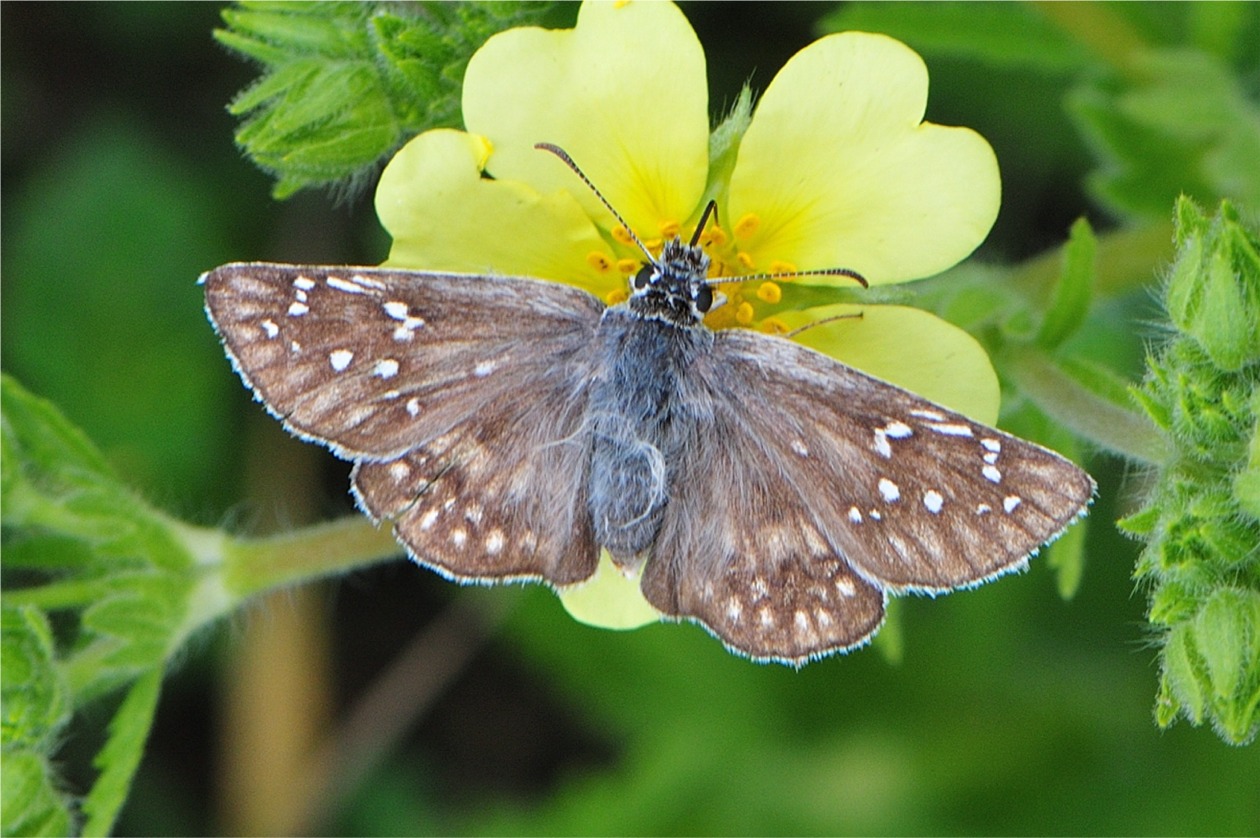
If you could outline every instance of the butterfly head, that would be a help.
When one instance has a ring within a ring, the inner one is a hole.
[[[677,237],[665,243],[660,255],[641,268],[631,280],[631,293],[628,305],[631,310],[644,317],[665,320],[679,325],[688,326],[699,324],[714,302],[713,292],[707,281],[710,259],[700,246],[685,243]]]

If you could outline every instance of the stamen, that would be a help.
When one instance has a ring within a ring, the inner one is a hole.
[[[763,301],[772,304],[780,302],[782,298],[782,288],[776,283],[767,281],[762,283],[758,288],[756,292],[757,297]]]
[[[737,238],[746,238],[752,235],[759,229],[761,222],[759,217],[756,214],[750,213],[742,217],[734,226],[734,233]]]
[[[659,231],[664,238],[671,239],[679,235],[681,228],[680,224],[675,221],[663,221],[658,226]]]
[[[752,323],[755,314],[753,306],[746,301],[739,303],[735,311],[735,321],[741,325],[746,326]]]
[[[628,258],[618,259],[617,266],[618,271],[625,275],[629,275],[635,273],[641,265],[638,260]]]
[[[618,224],[612,229],[611,234],[614,239],[619,243],[626,246],[635,246],[634,240],[627,228]]]
[[[763,332],[775,335],[786,335],[790,330],[788,326],[776,317],[769,317],[762,321],[761,326]]]
[[[609,292],[605,297],[606,304],[610,306],[617,305],[624,302],[629,299],[629,291],[623,288],[619,288]]]
[[[706,248],[715,247],[721,247],[727,243],[728,239],[727,233],[715,224],[710,226],[701,240],[702,246]]]
[[[594,251],[587,255],[586,259],[587,263],[597,271],[601,273],[607,273],[612,267],[612,260],[606,254]]]
[[[744,251],[737,252],[737,259],[744,268],[751,270],[755,267],[755,263],[751,255]]]
[[[780,260],[773,260],[768,269],[768,273],[773,274],[795,274],[799,272],[795,264]]]

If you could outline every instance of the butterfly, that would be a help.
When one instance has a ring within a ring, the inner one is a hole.
[[[1029,556],[1085,513],[1095,488],[1090,476],[1059,454],[984,425],[785,338],[742,329],[709,330],[702,319],[715,302],[704,250],[675,236],[632,277],[628,301],[610,307],[578,288],[529,278],[364,267],[234,263],[204,274],[206,310],[242,380],[289,431],[353,462],[352,485],[357,504],[373,520],[391,522],[395,536],[417,562],[458,581],[540,580],[561,589],[590,580],[605,549],[619,568],[640,572],[643,597],[664,616],[698,622],[739,654],[793,665],[863,644],[879,629],[890,593],[938,593],[973,586],[1026,566]]]

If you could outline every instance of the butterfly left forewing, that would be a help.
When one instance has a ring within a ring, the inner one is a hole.
[[[820,641],[842,649],[861,642],[871,633],[874,597],[845,577],[849,572],[880,593],[910,590],[939,592],[975,584],[1025,565],[1028,556],[1082,514],[1092,496],[1093,482],[1082,470],[1053,452],[985,426],[791,342],[740,330],[718,332],[713,351],[690,371],[679,402],[705,458],[689,458],[671,478],[672,494],[656,551],[644,574],[644,591],[657,606],[675,604],[675,612],[701,620],[730,644],[756,656],[798,661],[819,653]],[[777,579],[786,605],[762,618],[746,607],[762,586],[757,577]],[[842,590],[857,589],[853,598],[833,598],[817,580],[831,575]],[[801,592],[813,592],[816,612],[794,606]],[[690,518],[705,509],[715,518],[698,525]],[[825,638],[820,622],[833,633]]]
[[[483,403],[511,390],[540,363],[588,344],[604,307],[595,298],[573,287],[527,279],[407,271],[384,268],[240,263],[223,266],[204,276],[207,311],[239,373],[264,404],[298,435],[324,443],[346,457],[389,458],[441,433],[479,411]]]

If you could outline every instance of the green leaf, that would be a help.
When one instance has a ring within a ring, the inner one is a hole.
[[[30,606],[12,607],[6,604],[0,614],[0,640],[4,654],[0,662],[0,701],[3,705],[2,718],[2,741],[5,752],[12,748],[29,748],[45,754],[50,754],[56,738],[70,716],[71,704],[68,692],[56,668],[53,635],[46,616],[38,609]]]
[[[1060,345],[1080,327],[1089,311],[1095,277],[1096,240],[1089,222],[1083,216],[1071,226],[1068,242],[1063,246],[1062,267],[1050,306],[1046,313],[1036,338],[1037,344],[1046,349],[1052,349]]]
[[[1204,53],[1186,50],[1151,50],[1134,57],[1134,80],[1107,79],[1085,82],[1069,96],[1068,107],[1086,141],[1094,148],[1100,165],[1087,182],[1097,198],[1114,211],[1127,216],[1151,219],[1162,217],[1169,203],[1183,192],[1211,204],[1225,196],[1245,205],[1260,206],[1260,168],[1254,164],[1260,157],[1260,108],[1247,94],[1243,85],[1219,59]]]
[[[162,679],[162,669],[158,667],[139,678],[133,685],[110,723],[107,741],[94,762],[101,772],[91,790],[84,799],[82,807],[87,819],[83,829],[84,836],[108,835],[126,799],[132,780],[140,762],[156,708]]]
[[[6,567],[11,553],[26,567],[41,567],[51,574],[24,587],[6,587],[3,597],[63,607],[87,606],[78,625],[77,649],[65,672],[68,682],[78,704],[119,686],[139,673],[160,665],[190,631],[190,598],[198,581],[184,530],[175,522],[145,504],[119,482],[90,443],[51,404],[26,392],[7,375],[0,382],[4,482],[2,496]]]
[[[215,38],[223,45],[263,65],[263,76],[236,98],[229,109],[232,114],[247,117],[235,137],[250,158],[277,177],[276,196],[282,198],[310,185],[356,185],[377,168],[380,161],[417,133],[431,128],[458,126],[462,73],[475,49],[492,34],[515,25],[537,22],[550,7],[544,3],[426,3],[410,5],[346,2],[294,3],[244,2],[222,13],[227,28],[215,31]]]
[[[1049,74],[1071,73],[1088,65],[1093,58],[1086,49],[1049,21],[1030,4],[939,2],[906,4],[847,4],[823,18],[818,27],[821,32],[836,32],[850,30],[884,32],[906,42],[919,51],[979,60],[997,67],[1026,68]]]
[[[36,752],[20,749],[6,750],[2,754],[3,765],[0,771],[0,833],[6,836],[64,836],[70,834],[72,820],[69,807],[54,786],[48,761]]]
[[[51,757],[70,715],[71,701],[68,691],[56,668],[52,631],[44,614],[32,606],[16,607],[5,605],[0,613],[0,641],[3,651],[0,661],[0,714],[3,723],[0,729],[0,835],[38,835],[65,834],[69,829],[70,817],[67,802],[56,792]]]

